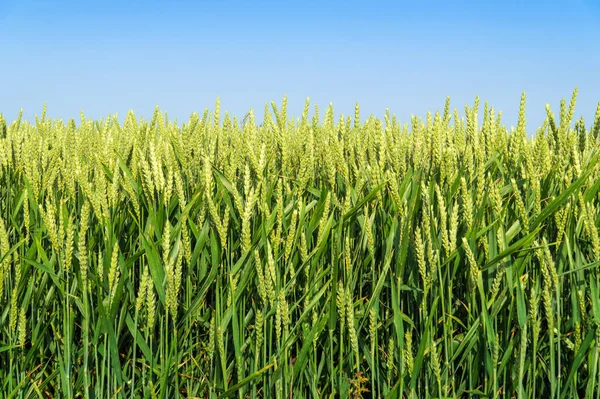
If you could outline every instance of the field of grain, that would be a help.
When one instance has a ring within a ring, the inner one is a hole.
[[[444,109],[401,123],[387,111],[383,120],[361,117],[358,104],[354,115],[336,117],[333,108],[321,109],[307,101],[303,114],[297,120],[287,114],[287,102],[267,104],[261,125],[252,111],[240,119],[221,112],[220,104],[180,125],[157,108],[151,120],[138,119],[131,111],[121,124],[116,117],[62,121],[42,115],[33,123],[0,119],[0,397],[37,398],[199,398],[440,397],[600,398],[600,196],[600,105],[592,123],[574,117],[577,90],[569,101],[563,100],[557,117],[548,106],[546,121],[538,128],[526,124],[524,94],[516,129],[503,126],[500,112],[477,100],[459,112],[447,99]]]

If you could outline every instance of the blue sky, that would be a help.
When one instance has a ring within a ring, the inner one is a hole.
[[[356,100],[361,104],[362,115],[382,116],[387,107],[405,123],[412,116],[443,108],[445,97],[450,95],[453,106],[463,112],[465,104],[473,104],[476,94],[502,112],[504,123],[515,126],[520,94],[526,91],[528,130],[532,134],[545,118],[544,104],[549,103],[557,114],[561,98],[569,98],[574,87],[580,87],[576,114],[591,123],[600,95],[600,4],[597,0],[547,1],[432,1],[410,2],[391,1],[299,2],[258,1],[100,1],[0,0],[0,111],[11,121],[22,107],[26,118],[32,120],[48,102],[48,116],[66,119],[79,116],[81,110],[94,119],[118,112],[121,120],[130,108],[139,116],[150,117],[156,104],[183,123],[193,111],[201,114],[207,106],[212,109],[217,97],[221,98],[222,110],[241,117],[252,107],[260,120],[266,102],[280,102],[284,94],[288,94],[289,114],[300,116],[307,96],[323,110],[332,102],[336,113],[352,114]]]

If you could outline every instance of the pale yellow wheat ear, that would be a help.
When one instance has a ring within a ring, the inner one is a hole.
[[[27,318],[25,310],[22,307],[19,313],[18,332],[18,343],[22,348],[25,345],[27,336],[27,325],[26,327]]]
[[[109,293],[109,298],[112,302],[120,276],[120,272],[118,263],[119,251],[118,241],[115,241],[113,248],[112,247],[110,266],[108,275]]]

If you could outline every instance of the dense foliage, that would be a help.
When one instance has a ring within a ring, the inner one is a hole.
[[[547,107],[547,120],[537,131],[527,134],[523,95],[517,128],[509,130],[501,124],[501,113],[485,105],[481,116],[478,99],[460,115],[447,101],[443,110],[403,125],[387,112],[383,121],[372,116],[362,123],[357,105],[354,117],[335,118],[331,105],[320,119],[317,106],[309,119],[309,100],[300,119],[288,118],[286,101],[265,107],[263,124],[258,125],[251,110],[242,121],[220,113],[220,105],[179,125],[157,110],[150,121],[137,119],[131,111],[121,124],[115,116],[97,122],[81,116],[80,124],[41,117],[33,125],[19,119],[9,124],[0,116],[0,397],[253,397],[526,397],[598,397],[600,377],[600,242],[599,187],[600,104],[594,123],[586,127],[582,118],[574,121],[576,90],[570,102],[563,101],[558,118]]]

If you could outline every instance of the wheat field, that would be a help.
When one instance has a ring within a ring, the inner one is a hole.
[[[302,116],[295,119],[287,114],[287,99],[265,105],[263,123],[257,124],[253,110],[240,119],[222,112],[220,103],[180,125],[157,107],[150,121],[129,112],[121,124],[116,115],[100,120],[55,120],[46,116],[46,107],[35,122],[0,120],[0,398],[319,398],[324,397],[455,398],[600,398],[600,211],[600,105],[591,124],[575,117],[576,89],[570,100],[563,100],[557,117],[549,107],[542,127],[527,126],[523,93],[516,129],[503,126],[500,112],[478,100],[459,111],[447,99],[443,109],[402,123],[387,110],[383,119],[362,117],[357,103],[354,115],[336,117],[331,105],[323,111],[307,99]]]

